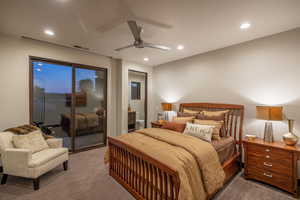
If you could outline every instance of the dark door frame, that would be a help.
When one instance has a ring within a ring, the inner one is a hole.
[[[128,71],[128,75],[127,75],[129,78],[129,72],[131,72],[140,73],[145,75],[145,100],[144,104],[145,116],[145,122],[144,127],[147,128],[148,118],[148,73],[146,72],[140,71],[129,69]],[[131,97],[130,98],[131,100]]]
[[[32,63],[35,61],[40,62],[46,62],[51,64],[55,64],[69,66],[72,68],[72,92],[71,113],[71,125],[72,123],[71,130],[71,151],[74,152],[79,152],[85,150],[89,150],[89,149],[102,147],[107,145],[107,102],[108,98],[107,94],[108,86],[108,72],[107,68],[105,68],[93,66],[82,64],[69,62],[52,59],[33,56],[29,56],[29,123],[33,125],[33,67]],[[74,135],[75,125],[74,121],[75,113],[75,82],[76,84],[75,69],[77,68],[95,70],[99,71],[103,71],[105,74],[106,81],[105,82],[105,87],[104,96],[105,94],[104,102],[103,106],[105,107],[105,111],[104,132],[104,144],[96,144],[86,147],[78,149],[75,149],[75,139]]]

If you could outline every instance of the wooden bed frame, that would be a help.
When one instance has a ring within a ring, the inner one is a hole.
[[[108,139],[110,159],[109,170],[109,174],[128,190],[135,198],[141,200],[148,199],[163,200],[161,199],[170,200],[177,200],[180,186],[180,180],[178,172],[165,164],[147,155],[130,145],[121,142],[110,137]],[[226,131],[226,135],[234,138],[236,145],[236,150],[233,156],[222,164],[222,166],[225,172],[226,176],[225,182],[228,182],[235,174],[241,170],[241,165],[242,139],[244,112],[244,105],[207,103],[182,103],[179,110],[180,112],[184,109],[197,110],[208,110],[212,111],[223,110],[229,110],[228,114],[225,120]]]

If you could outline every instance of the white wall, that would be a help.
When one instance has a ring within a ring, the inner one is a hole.
[[[178,105],[181,102],[218,102],[234,104],[241,104],[245,105],[245,114],[246,120],[244,126],[244,134],[256,134],[262,137],[264,125],[263,121],[255,119],[255,106],[263,104],[266,105],[284,105],[285,115],[290,118],[296,119],[296,132],[300,137],[300,29],[296,29],[291,31],[252,41],[206,53],[154,67],[153,75],[154,79],[154,89],[155,107],[156,113],[160,108],[160,102],[173,102]],[[288,131],[287,122],[274,122],[274,129],[275,139],[281,140],[282,134]]]
[[[78,63],[100,67],[108,69],[108,109],[107,113],[108,121],[108,135],[116,135],[116,121],[115,119],[117,114],[115,109],[116,105],[116,73],[117,67],[114,60],[107,57],[97,55],[73,49],[57,46],[36,41],[18,38],[2,35],[0,33],[0,104],[0,131],[7,128],[28,123],[29,121],[29,56],[34,56],[53,59],[63,61]]]

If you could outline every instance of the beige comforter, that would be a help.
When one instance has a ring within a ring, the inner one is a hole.
[[[181,183],[179,194],[179,200],[205,200],[210,195],[214,194],[218,189],[222,187],[225,178],[225,174],[219,160],[217,153],[211,144],[191,136],[186,135],[176,132],[164,129],[148,128],[131,133],[122,135],[115,138],[134,147],[178,171]],[[108,157],[106,157],[107,162]]]

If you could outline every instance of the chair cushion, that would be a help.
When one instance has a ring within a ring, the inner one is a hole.
[[[13,143],[16,148],[27,149],[31,150],[33,154],[34,153],[50,148],[49,147],[46,141],[43,137],[42,132],[39,130],[37,130],[30,133],[23,135],[15,135],[12,137]]]
[[[14,134],[10,132],[0,132],[0,154],[7,148],[14,148],[14,146],[12,142],[12,138]]]
[[[66,148],[53,148],[55,149],[48,148],[50,149],[46,149],[33,154],[32,153],[32,158],[30,162],[29,160],[29,167],[34,168],[34,167],[38,167],[56,158],[57,157],[66,153],[68,153],[68,149]]]

